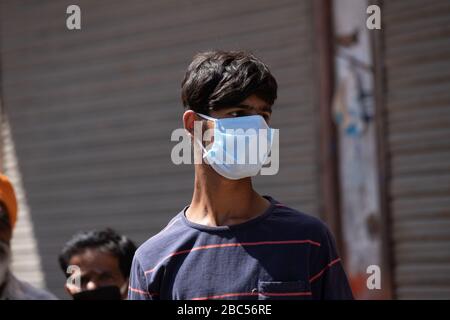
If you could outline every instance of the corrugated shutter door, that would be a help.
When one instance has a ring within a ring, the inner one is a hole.
[[[181,126],[180,84],[186,68],[195,52],[217,48],[251,50],[269,64],[279,81],[280,88],[273,126],[281,128],[282,160],[279,176],[257,182],[263,192],[269,193],[287,203],[316,215],[317,206],[317,162],[315,158],[315,124],[312,97],[312,77],[311,1],[267,0],[214,2],[201,0],[183,1],[78,1],[82,15],[82,30],[69,32],[65,26],[67,1],[2,1],[2,56],[4,104],[10,120],[25,188],[27,192],[48,288],[62,296],[63,276],[57,264],[57,255],[63,243],[75,232],[81,229],[111,226],[140,243],[158,231],[190,201],[193,184],[193,166],[174,166],[169,158],[174,143],[169,141],[172,130]]]
[[[450,298],[450,40],[450,4],[449,0],[431,1],[404,1],[384,1],[383,17],[385,41],[385,50],[387,81],[387,96],[388,145],[390,154],[391,172],[390,192],[392,219],[392,236],[394,244],[396,295],[402,299],[429,298]]]

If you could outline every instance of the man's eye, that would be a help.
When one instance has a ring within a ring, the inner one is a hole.
[[[228,114],[232,117],[239,117],[248,116],[252,114],[249,114],[245,111],[234,111]],[[264,114],[260,114],[264,119],[266,122],[269,121],[270,117],[270,115],[266,113]]]
[[[235,112],[231,112],[230,115],[233,117],[238,117],[246,115],[243,113],[245,112],[239,111],[233,111]]]

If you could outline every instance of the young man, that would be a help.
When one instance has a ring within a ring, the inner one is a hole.
[[[195,165],[195,180],[192,201],[159,233],[143,244],[137,251],[134,258],[130,278],[129,299],[352,299],[352,293],[337,253],[332,235],[320,220],[287,207],[268,196],[261,196],[253,189],[251,179],[264,164],[264,157],[255,163],[235,164],[216,162],[218,152],[227,155],[226,144],[221,142],[224,137],[235,139],[235,135],[226,134],[228,129],[238,128],[259,130],[268,128],[274,102],[277,96],[277,84],[266,65],[249,53],[214,51],[197,54],[188,68],[182,84],[182,100],[186,110],[183,116],[183,124],[195,143],[199,145],[205,161]],[[201,121],[204,129],[214,129],[213,142],[209,145],[194,135],[195,121]],[[270,145],[272,140],[263,135],[259,138]],[[247,160],[249,154],[243,154]]]
[[[57,299],[54,295],[48,292],[34,287],[27,283],[16,278],[10,269],[11,255],[11,250],[10,245],[14,228],[17,220],[17,203],[14,189],[8,178],[0,173],[0,300],[53,300]]]
[[[126,237],[121,235],[110,229],[103,230],[95,230],[77,233],[66,243],[59,256],[59,263],[66,277],[73,275],[78,276],[80,280],[78,284],[74,281],[68,281],[65,285],[66,290],[74,299],[87,300],[113,300],[126,299],[128,290],[128,280],[133,256],[136,250],[135,244]],[[79,268],[78,274],[71,273],[67,273],[69,266],[75,266]]]

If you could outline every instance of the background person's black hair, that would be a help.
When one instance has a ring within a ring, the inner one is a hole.
[[[93,249],[112,254],[114,256],[118,259],[121,272],[125,278],[129,277],[132,262],[136,249],[136,245],[131,240],[124,236],[120,235],[112,229],[109,228],[101,230],[97,230],[85,231],[77,233],[65,244],[59,256],[59,263],[66,277],[70,275],[66,273],[70,260],[73,256],[82,252],[87,249]]]
[[[189,109],[199,113],[208,114],[210,110],[216,110],[237,105],[253,94],[263,100],[270,105],[273,105],[277,97],[277,82],[266,65],[250,53],[242,51],[219,51],[208,51],[195,55],[185,74],[182,84],[181,98],[185,109]]]

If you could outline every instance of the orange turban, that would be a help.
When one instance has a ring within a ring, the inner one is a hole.
[[[17,202],[14,190],[12,185],[8,178],[4,175],[0,174],[0,202],[2,202],[6,209],[9,216],[10,225],[13,230],[17,219]]]

